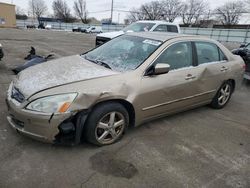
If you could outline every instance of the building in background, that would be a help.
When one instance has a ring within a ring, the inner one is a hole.
[[[7,28],[11,28],[16,27],[16,20],[15,5],[11,4],[4,3],[0,2],[0,28],[2,27]]]

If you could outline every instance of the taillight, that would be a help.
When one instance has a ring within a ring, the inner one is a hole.
[[[245,70],[246,70],[246,64],[243,64],[242,68]]]

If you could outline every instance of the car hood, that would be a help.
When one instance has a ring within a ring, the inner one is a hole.
[[[73,55],[75,56],[70,56],[46,62],[29,68],[19,73],[17,77],[14,81],[14,86],[27,98],[35,93],[39,92],[39,91],[48,89],[53,87],[80,81],[108,76],[118,74],[118,72],[113,71],[104,67],[95,64],[86,60],[79,55]]]
[[[125,34],[124,31],[117,31],[113,32],[110,32],[98,34],[97,36],[100,37],[110,38],[111,39],[119,36]]]

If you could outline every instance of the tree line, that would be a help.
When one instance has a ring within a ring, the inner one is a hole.
[[[70,8],[65,0],[54,0],[52,4],[53,15],[50,16],[53,17],[64,22],[73,22],[79,19],[85,24],[89,22],[88,17],[88,12],[86,6],[86,0],[75,0],[74,3],[73,8],[74,12],[72,15],[71,10],[71,8]],[[31,15],[39,20],[43,16],[47,13],[48,9],[48,8],[44,0],[29,0],[28,5],[28,9],[29,15]],[[23,13],[25,12],[18,7],[16,9],[16,15],[17,19],[26,19],[29,17]]]
[[[206,20],[215,20],[219,22],[224,25],[233,25],[238,24],[241,18],[244,13],[249,13],[247,8],[250,4],[250,0],[230,0],[212,10],[206,0],[154,0],[150,2],[143,4],[137,9],[133,8],[132,10],[128,11],[127,16],[126,23],[129,23],[140,20],[165,20],[169,22],[174,22],[177,18],[181,18],[183,24],[188,25],[196,25],[200,22]],[[52,4],[53,15],[50,16],[65,22],[73,22],[79,19],[85,24],[89,22],[87,9],[86,4],[86,0],[74,0],[74,4],[73,6],[74,14],[71,13],[71,9],[68,5],[65,0],[54,0]],[[38,19],[47,13],[48,8],[44,0],[29,0],[29,14]],[[23,19],[28,17],[17,7],[16,11],[17,17]]]
[[[129,13],[126,21],[129,23],[139,20],[165,20],[169,22],[174,22],[177,18],[181,18],[183,24],[188,25],[196,25],[203,20],[209,20],[213,19],[219,22],[224,25],[234,25],[239,23],[240,19],[244,13],[249,13],[247,8],[250,4],[250,0],[233,0],[225,2],[223,5],[219,6],[212,10],[211,10],[209,5],[206,0],[161,0],[159,1],[154,1],[141,5],[141,7],[137,9],[132,9]]]

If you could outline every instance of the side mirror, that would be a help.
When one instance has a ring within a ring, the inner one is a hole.
[[[147,74],[148,75],[156,75],[165,74],[169,72],[170,70],[170,65],[168,64],[163,63],[159,63],[154,66],[155,67],[150,68]]]

